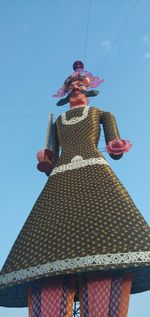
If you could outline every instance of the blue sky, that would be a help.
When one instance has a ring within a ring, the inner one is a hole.
[[[64,79],[72,73],[72,63],[80,58],[84,63],[86,69],[104,78],[105,82],[100,87],[100,96],[91,99],[90,105],[115,113],[122,138],[130,140],[133,145],[132,150],[119,161],[112,161],[107,154],[105,156],[120,179],[125,186],[148,223],[150,223],[149,202],[150,172],[149,165],[150,143],[149,137],[150,133],[150,112],[149,108],[150,100],[150,21],[149,17],[150,7],[150,0],[140,0],[136,1],[126,0],[90,0],[75,0],[29,0],[24,1],[16,0],[0,0],[0,7],[0,110],[1,174],[0,180],[1,189],[0,265],[2,265],[27,216],[46,181],[46,176],[38,172],[36,168],[36,152],[44,146],[49,111],[54,113],[56,117],[61,113],[67,110],[69,106],[65,106],[60,109],[55,106],[56,101],[52,96],[63,83]],[[150,295],[149,292],[131,296],[129,312],[129,317],[148,317]],[[0,317],[24,317],[28,315],[26,309],[8,309],[0,308]],[[103,138],[99,147],[104,148]],[[87,12],[90,5],[89,18]]]

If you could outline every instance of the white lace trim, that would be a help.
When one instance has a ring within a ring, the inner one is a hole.
[[[62,123],[65,125],[72,125],[77,123],[87,118],[89,110],[89,106],[85,106],[84,108],[81,116],[72,118],[68,120],[66,116],[66,112],[63,114],[61,116]]]
[[[82,104],[82,105],[73,106],[73,107],[68,110],[71,111],[77,108],[81,108],[86,107],[86,104]]]
[[[24,269],[1,275],[0,278],[0,285],[22,280],[39,276],[39,277],[45,274],[56,272],[62,272],[67,270],[76,269],[83,269],[87,267],[91,267],[95,268],[97,266],[103,266],[103,269],[108,265],[126,264],[143,263],[145,262],[150,263],[150,251],[146,251],[142,252],[138,252],[120,253],[114,254],[96,255],[77,258],[62,260],[47,263],[43,265],[27,268],[29,269]]]
[[[76,155],[76,156],[72,158],[71,162],[67,164],[62,164],[61,166],[57,167],[54,168],[51,173],[50,176],[52,176],[58,173],[61,173],[70,170],[78,169],[82,167],[89,166],[89,165],[91,166],[97,164],[102,164],[109,165],[107,161],[103,158],[97,157],[99,158],[93,158],[85,159],[84,160],[82,156]]]

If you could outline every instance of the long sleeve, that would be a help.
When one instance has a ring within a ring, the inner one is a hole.
[[[104,133],[106,144],[108,144],[108,142],[120,137],[119,131],[117,125],[115,118],[113,114],[109,112],[103,112],[102,118],[101,119],[101,123],[103,126]],[[118,155],[110,154],[110,156],[114,159],[119,159],[124,155],[122,154]]]

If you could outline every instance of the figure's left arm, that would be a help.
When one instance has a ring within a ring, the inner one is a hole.
[[[115,118],[113,114],[109,112],[103,112],[102,119],[101,117],[101,122],[103,126],[106,144],[106,149],[109,154],[112,158],[116,160],[120,159],[123,155],[123,153],[128,151],[131,146],[131,145],[128,140],[122,140],[120,136],[119,132]]]

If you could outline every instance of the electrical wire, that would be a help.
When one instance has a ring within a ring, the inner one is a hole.
[[[30,120],[30,119],[41,118],[41,115],[37,116],[37,115],[32,116],[34,115],[30,116],[25,117],[27,116],[19,117],[4,119],[0,120],[1,123],[6,122],[12,121],[10,122],[15,121]]]
[[[104,58],[104,59],[98,72],[99,73],[104,66],[109,57],[112,50],[114,46],[118,40],[120,36],[127,24],[130,18],[134,11],[139,0],[135,0],[135,1],[129,12],[122,25],[119,31],[114,39],[112,43],[112,45],[109,51]],[[84,62],[86,58],[86,56],[87,47],[89,28],[90,16],[92,0],[89,0],[88,10],[87,21],[86,31],[85,35],[84,48]],[[42,110],[48,111],[48,108],[42,107],[37,107],[29,106],[21,104],[16,104],[10,103],[0,102],[0,105],[3,106],[14,107],[31,109],[38,110]],[[12,120],[19,120],[19,118],[16,118]],[[6,120],[3,120],[0,122],[4,121],[8,121]]]
[[[89,0],[88,9],[87,21],[86,30],[84,44],[84,48],[83,61],[85,62],[86,57],[87,45],[88,36],[89,30],[89,23],[90,19],[91,5],[92,0]]]
[[[144,176],[148,177],[146,178],[149,179],[150,182],[150,175],[145,169],[141,168],[141,166],[134,163],[136,162],[132,162],[132,161],[128,159],[126,162],[131,165],[136,169],[137,172],[138,170],[138,173],[142,174],[142,177],[144,173]]]
[[[3,106],[13,107],[24,108],[38,110],[47,110],[48,112],[48,106],[47,108],[45,107],[41,107],[43,106],[39,107],[29,106],[21,104],[16,104],[10,103],[0,102],[0,105]]]
[[[98,70],[98,74],[101,71],[104,66],[110,55],[112,50],[120,37],[122,32],[123,32],[128,22],[131,17],[131,16],[135,10],[137,4],[139,0],[135,0],[125,19],[121,27],[115,37],[113,41],[110,49],[106,54],[99,69]]]

